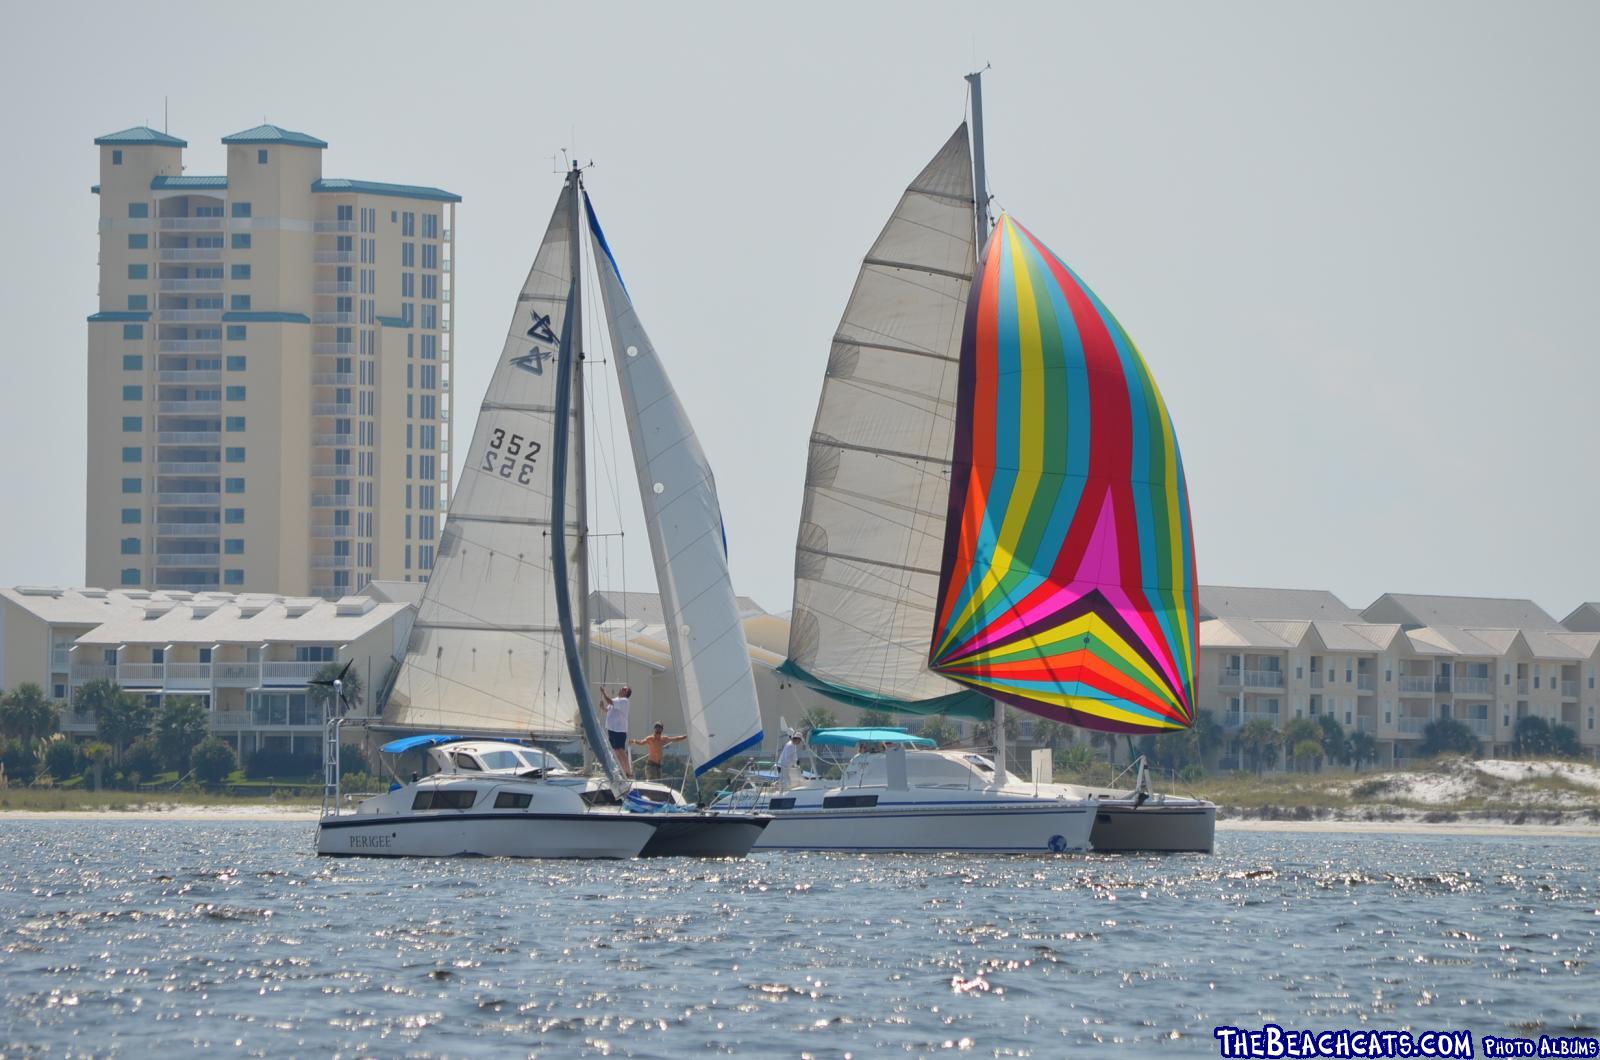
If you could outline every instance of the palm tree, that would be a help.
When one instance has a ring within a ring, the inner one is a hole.
[[[1279,730],[1266,718],[1253,718],[1242,727],[1237,738],[1246,760],[1255,772],[1260,773],[1276,764],[1280,742]]]
[[[948,720],[938,715],[927,718],[918,731],[918,735],[932,740],[939,746],[945,746],[955,742],[957,735],[956,729]]]
[[[1363,765],[1377,762],[1378,752],[1377,741],[1372,734],[1362,731],[1357,731],[1349,736],[1347,741],[1349,757],[1352,764],[1358,773]]]
[[[78,689],[73,701],[74,714],[79,717],[91,717],[98,718],[103,712],[111,707],[121,695],[122,691],[116,683],[108,679],[98,679],[86,683]]]
[[[1304,743],[1315,743],[1320,751],[1322,744],[1322,727],[1310,718],[1300,717],[1292,720],[1284,728],[1281,734],[1281,740],[1284,748],[1296,769],[1300,768],[1302,756],[1298,752]]]
[[[57,712],[38,684],[29,682],[20,685],[0,701],[0,734],[16,739],[29,746],[53,734],[57,728],[58,718]]]

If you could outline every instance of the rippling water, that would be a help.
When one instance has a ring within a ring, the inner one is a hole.
[[[1225,833],[1212,857],[1033,857],[760,855],[738,862],[551,863],[316,859],[309,824],[0,821],[0,1039],[7,1053],[96,1054],[217,1047],[257,1054],[515,1054],[655,1057],[704,1052],[757,1056],[919,1055],[964,1050],[980,1055],[1055,1057],[1114,1042],[1125,1052],[1216,1056],[1215,1024],[1431,1029],[1594,1031],[1600,1000],[1600,905],[1593,840]]]

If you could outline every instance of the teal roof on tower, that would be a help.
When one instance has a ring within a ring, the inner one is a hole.
[[[94,141],[95,145],[132,146],[145,145],[168,146],[181,148],[188,146],[186,141],[146,126],[138,126],[97,137]]]
[[[189,189],[225,189],[228,185],[228,178],[224,175],[182,175],[178,176],[158,175],[152,179],[150,187],[154,190]]]
[[[263,124],[256,127],[226,136],[221,141],[224,145],[237,144],[278,144],[309,147],[321,149],[328,147],[327,142],[305,133],[289,130],[270,124]]]

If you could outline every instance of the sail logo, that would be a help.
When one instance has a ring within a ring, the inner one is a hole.
[[[513,357],[510,362],[513,366],[537,375],[543,375],[543,362],[555,357],[555,350],[546,350],[535,344],[529,353]],[[532,311],[531,315],[533,323],[525,334],[532,340],[545,342],[555,347],[559,347],[559,340],[555,334],[551,325],[551,315]]]

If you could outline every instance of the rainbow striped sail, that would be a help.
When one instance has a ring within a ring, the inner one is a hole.
[[[1068,267],[1020,225],[1003,214],[983,254],[967,310],[960,361],[954,456],[930,668],[935,672],[1046,718],[1111,732],[1162,732],[1188,727],[1194,712],[1198,613],[1191,523],[1182,463],[1168,411],[1138,350],[1114,317]]]

